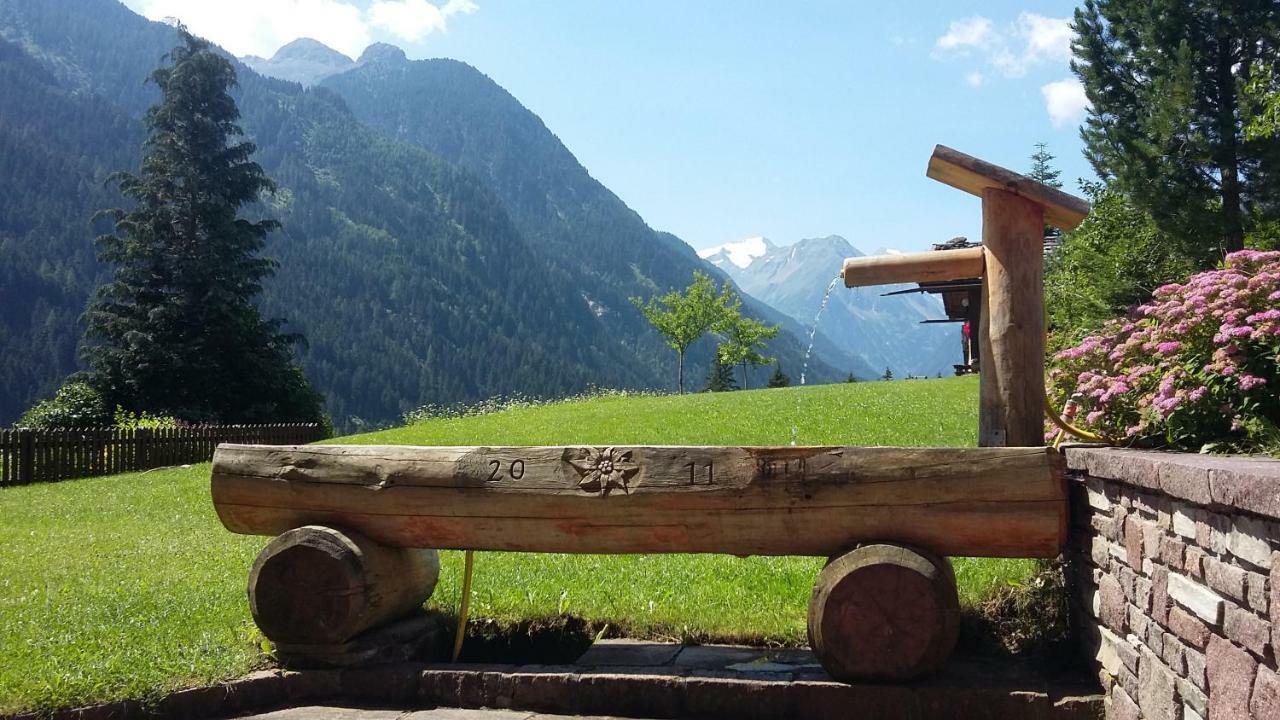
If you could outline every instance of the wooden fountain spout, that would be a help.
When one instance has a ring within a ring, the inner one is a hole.
[[[1047,224],[1068,231],[1079,225],[1091,210],[1087,202],[1051,186],[939,144],[929,162],[926,176],[982,198],[983,227],[981,247],[900,255],[851,258],[845,261],[842,273],[847,287],[896,283],[981,279],[981,314],[978,327],[979,349],[983,361],[980,376],[979,445],[990,447],[1043,445],[1044,361],[1044,231]]]
[[[858,257],[845,259],[842,275],[846,288],[912,282],[946,281],[981,277],[984,272],[984,253],[981,247],[903,254]]]

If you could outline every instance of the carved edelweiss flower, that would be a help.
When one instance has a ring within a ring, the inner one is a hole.
[[[578,486],[582,490],[590,492],[599,492],[602,497],[607,496],[611,490],[620,489],[625,493],[629,493],[628,481],[640,468],[632,462],[632,450],[620,450],[610,447],[604,449],[588,448],[581,451],[586,457],[569,460],[570,463],[580,475]]]

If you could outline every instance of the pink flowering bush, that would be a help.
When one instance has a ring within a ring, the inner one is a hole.
[[[1280,251],[1246,250],[1230,254],[1221,269],[1200,273],[1180,284],[1168,284],[1156,290],[1151,301],[1134,309],[1126,319],[1109,321],[1100,333],[1052,356],[1049,374],[1050,398],[1059,409],[1073,396],[1078,404],[1072,422],[1126,444],[1165,446],[1194,451],[1280,451]]]

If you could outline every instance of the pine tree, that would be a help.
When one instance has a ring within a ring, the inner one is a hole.
[[[709,392],[719,392],[730,391],[739,389],[734,377],[733,367],[729,364],[724,362],[717,357],[713,362],[709,374],[705,390]]]
[[[1258,108],[1239,89],[1275,66],[1280,24],[1280,5],[1270,0],[1245,0],[1225,3],[1214,0],[1088,0],[1075,13],[1074,71],[1081,79],[1091,106],[1082,135],[1090,161],[1101,177],[1114,181],[1139,209],[1150,214],[1156,225],[1202,266],[1210,265],[1224,254],[1243,248],[1245,236],[1253,227],[1280,219],[1280,136],[1246,137],[1242,128]]]
[[[1032,166],[1028,177],[1050,186],[1058,188],[1063,187],[1060,179],[1061,171],[1055,168],[1051,162],[1057,157],[1049,152],[1047,143],[1038,141],[1035,145],[1036,152],[1031,155]]]
[[[791,385],[791,378],[781,370],[780,364],[775,363],[775,369],[766,383],[769,388],[776,388],[787,387]]]
[[[886,367],[884,374],[881,376],[881,380],[889,381],[894,379],[894,375],[890,367]]]
[[[851,371],[847,376],[846,383],[856,383],[857,379]]]
[[[1032,164],[1028,177],[1052,187],[1062,188],[1061,171],[1055,168],[1052,163],[1056,156],[1049,152],[1047,143],[1038,141],[1035,145],[1036,150],[1030,157]],[[1061,229],[1046,225],[1044,229],[1044,239],[1047,246],[1055,247],[1061,236]]]
[[[112,280],[100,289],[89,310],[86,342],[82,351],[90,369],[90,379],[109,404],[131,411],[223,422],[301,421],[322,419],[320,399],[292,360],[292,344],[301,337],[280,333],[281,320],[263,320],[253,302],[276,265],[260,255],[266,235],[279,225],[271,219],[252,221],[237,217],[242,207],[255,202],[274,185],[251,158],[256,146],[239,140],[238,109],[228,90],[237,84],[232,64],[205,42],[182,30],[182,42],[150,76],[162,97],[144,116],[148,133],[139,174],[120,172],[113,177],[133,206],[100,213],[114,221],[114,232],[99,238],[100,258],[114,266]]]

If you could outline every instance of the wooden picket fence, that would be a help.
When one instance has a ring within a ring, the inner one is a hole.
[[[193,426],[168,429],[131,429],[110,427],[38,430],[20,429],[0,431],[0,487],[11,486],[133,471],[208,461],[218,443],[285,444],[303,444],[324,439],[324,428],[314,423]]]

